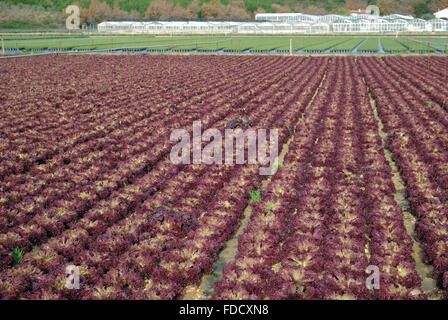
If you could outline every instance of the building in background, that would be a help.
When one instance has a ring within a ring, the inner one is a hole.
[[[439,19],[448,19],[448,8],[446,8],[444,9],[439,11],[435,13],[434,14],[435,17]]]

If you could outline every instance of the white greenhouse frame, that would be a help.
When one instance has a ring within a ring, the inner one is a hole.
[[[440,19],[434,19],[429,21],[396,14],[382,17],[366,14],[348,16],[334,15],[316,16],[297,13],[279,14],[271,14],[265,13],[256,15],[256,21],[185,20],[171,21],[160,20],[148,21],[106,21],[98,25],[98,32],[131,33],[166,34],[293,34],[316,33],[386,33],[409,32],[448,32],[448,21]]]

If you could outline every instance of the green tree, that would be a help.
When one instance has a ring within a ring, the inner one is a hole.
[[[428,5],[424,2],[421,2],[414,5],[414,13],[416,17],[422,17],[422,16],[430,13],[430,9]]]
[[[339,8],[337,8],[334,13],[340,15],[349,16],[351,13],[351,11],[345,8],[341,7]]]

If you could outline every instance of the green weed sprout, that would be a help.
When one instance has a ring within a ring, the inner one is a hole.
[[[260,190],[251,190],[249,191],[250,201],[253,202],[257,202],[261,201],[261,195]]]
[[[21,261],[24,255],[24,253],[22,249],[17,247],[13,250],[14,260],[14,266],[18,265]]]

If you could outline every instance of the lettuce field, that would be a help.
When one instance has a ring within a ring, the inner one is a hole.
[[[448,58],[443,56],[386,56],[192,56],[48,55],[1,60],[0,68],[0,299],[443,299],[448,297]],[[203,131],[213,128],[223,133],[227,128],[277,129],[280,155],[272,176],[259,175],[260,164],[174,164],[169,155],[177,142],[169,138],[173,130],[183,128],[190,133],[194,121],[201,121]],[[67,271],[70,265],[76,270],[74,275]]]

